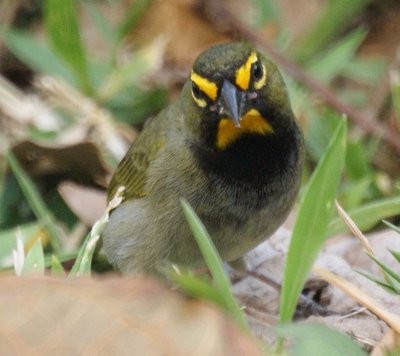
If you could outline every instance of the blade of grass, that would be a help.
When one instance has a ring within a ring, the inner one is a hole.
[[[391,87],[392,97],[393,107],[396,119],[397,119],[397,123],[400,124],[400,74],[398,70],[393,70],[390,74]]]
[[[109,218],[109,210],[107,210],[105,214],[94,224],[90,232],[86,237],[84,242],[79,251],[75,262],[69,274],[69,277],[73,277],[90,276],[91,270],[91,265],[93,257],[94,252],[98,241],[105,226]]]
[[[280,312],[280,318],[281,322],[288,322],[293,316],[298,298],[315,259],[325,240],[328,223],[332,213],[333,204],[344,163],[345,158],[347,125],[345,120],[340,121],[324,155],[320,161],[309,182],[304,193],[300,206],[287,256],[281,295]]]
[[[120,186],[114,194],[112,199],[108,203],[108,205],[105,212],[102,216],[93,226],[91,230],[87,236],[78,253],[78,255],[68,277],[77,277],[86,276],[90,275],[91,270],[91,266],[93,255],[95,251],[96,245],[100,237],[103,230],[109,219],[109,215],[111,211],[121,204],[123,200],[125,188],[124,186]]]
[[[390,293],[399,293],[391,283],[390,285],[390,279],[389,281],[376,278],[376,277],[370,274],[360,270],[355,270],[356,272],[365,277],[374,283],[378,285]]]
[[[400,234],[400,227],[397,226],[385,220],[381,221],[387,226],[393,230]]]
[[[25,259],[23,268],[22,275],[34,274],[43,275],[45,270],[44,257],[43,249],[39,238],[37,240],[28,253]]]
[[[205,280],[188,272],[179,273],[175,272],[172,272],[167,275],[171,280],[190,296],[197,298],[211,301],[216,304],[222,307],[225,307],[225,302],[219,292],[215,287],[211,285],[210,281]]]
[[[307,68],[312,75],[320,81],[324,83],[328,83],[336,76],[341,73],[341,72],[350,61],[356,52],[356,51],[366,36],[367,32],[362,29],[358,28],[336,43],[333,47],[321,54],[314,56],[311,61],[307,64]]]
[[[347,213],[356,224],[360,230],[365,231],[370,229],[373,227],[383,219],[400,214],[400,196],[387,198],[374,201],[349,211]],[[344,222],[339,218],[334,218],[329,225],[328,234],[333,235],[345,232],[348,230]]]
[[[48,232],[51,245],[55,252],[59,252],[61,248],[59,237],[59,233],[52,213],[48,209],[33,182],[23,170],[19,163],[11,151],[9,151],[6,156],[9,164],[18,181],[25,196],[33,212],[40,223],[42,223]]]
[[[400,263],[400,253],[399,251],[389,250],[392,255],[396,260],[396,261]]]
[[[51,260],[51,272],[52,276],[61,277],[65,277],[66,275],[66,273],[62,265],[55,255],[52,255]]]
[[[56,255],[54,255],[54,256],[60,263],[63,262],[70,261],[77,258],[78,252],[76,251],[72,252],[67,252],[59,253]],[[53,254],[49,255],[50,254],[46,254],[45,257],[45,266],[46,268],[50,268],[52,264],[53,257]]]
[[[76,1],[72,0],[46,0],[44,3],[44,16],[47,33],[54,49],[58,55],[66,61],[71,67],[79,79],[80,84],[82,89],[88,94],[92,93],[92,88],[88,74],[86,54],[82,45],[79,30],[78,21],[78,17],[76,9]]]
[[[204,225],[186,200],[181,199],[181,205],[186,219],[190,227],[206,263],[213,277],[216,286],[224,300],[225,306],[230,315],[234,318],[240,327],[246,331],[248,328],[247,323],[243,313],[236,301],[232,293],[229,279],[225,273],[223,266],[223,263]]]
[[[38,41],[29,35],[19,31],[8,31],[5,36],[5,41],[8,48],[22,61],[35,70],[41,73],[45,73],[62,78],[75,86],[76,82],[74,75],[67,65],[49,48]]]
[[[105,226],[109,219],[109,213],[119,205],[123,201],[123,197],[125,189],[125,186],[120,186],[115,193],[113,197],[109,202],[105,212],[101,218],[94,224],[91,230],[87,236],[79,251],[75,262],[68,276],[69,277],[77,277],[86,276],[90,275],[91,269],[91,264],[96,245]]]
[[[396,289],[400,289],[400,274],[390,268],[383,263],[377,258],[373,255],[372,254],[368,254],[368,255],[383,271],[395,281],[396,285],[395,284]]]

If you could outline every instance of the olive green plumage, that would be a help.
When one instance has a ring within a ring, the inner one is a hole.
[[[274,64],[256,51],[248,44],[240,42],[215,46],[202,53],[194,63],[191,75],[183,88],[179,99],[148,122],[121,162],[113,177],[108,191],[111,198],[119,186],[126,186],[124,202],[113,211],[103,235],[104,250],[110,262],[122,271],[128,273],[140,273],[155,272],[161,267],[170,263],[199,267],[204,264],[196,243],[184,218],[179,201],[181,197],[187,199],[206,226],[222,258],[227,261],[235,260],[271,235],[286,218],[297,196],[301,177],[303,144],[302,136],[291,109],[286,89],[281,76]]]

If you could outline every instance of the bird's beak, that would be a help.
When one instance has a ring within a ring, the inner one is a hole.
[[[240,122],[243,111],[245,104],[245,97],[244,92],[240,90],[229,81],[224,79],[219,100],[219,101],[224,113],[233,121],[236,127],[240,127]]]

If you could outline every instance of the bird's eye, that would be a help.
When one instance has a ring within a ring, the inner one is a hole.
[[[254,80],[260,80],[262,78],[263,74],[263,69],[261,64],[258,60],[257,62],[253,63],[252,68],[252,76]]]
[[[192,92],[194,97],[200,99],[202,95],[200,94],[202,94],[200,89],[197,84],[196,85],[193,81],[192,84]]]

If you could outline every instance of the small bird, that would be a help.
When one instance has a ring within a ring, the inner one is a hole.
[[[106,256],[112,264],[125,273],[143,274],[152,273],[156,274],[167,265],[175,264],[197,268],[204,266],[204,262],[196,242],[184,217],[179,198],[185,198],[197,213],[208,230],[219,253],[224,261],[234,261],[274,233],[287,217],[299,191],[303,160],[303,138],[291,108],[286,87],[276,66],[246,42],[234,42],[211,47],[202,53],[195,61],[188,79],[182,89],[179,99],[146,123],[141,133],[132,145],[116,170],[109,187],[109,200],[121,185],[126,188],[123,201],[112,213],[103,234],[103,244]]]

